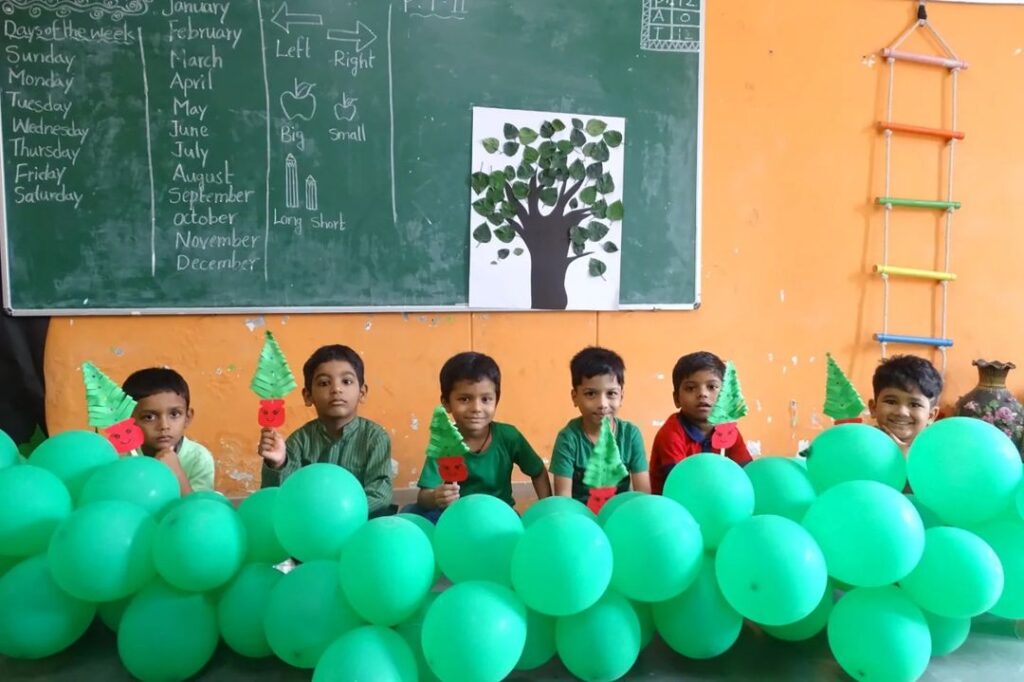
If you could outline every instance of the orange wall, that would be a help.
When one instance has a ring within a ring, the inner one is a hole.
[[[752,413],[740,424],[748,440],[760,441],[764,453],[791,453],[821,429],[825,351],[834,353],[866,396],[879,350],[870,335],[880,327],[882,287],[869,271],[881,254],[881,213],[869,203],[883,188],[883,148],[873,123],[884,112],[885,67],[876,54],[909,24],[915,3],[892,0],[860,0],[856,2],[712,0],[708,3],[704,130],[703,305],[697,312],[383,315],[231,316],[140,318],[55,318],[51,328],[46,367],[50,429],[82,428],[86,422],[79,364],[92,359],[118,381],[137,368],[163,363],[181,370],[192,385],[196,419],[190,434],[212,448],[218,460],[217,488],[235,494],[258,488],[256,406],[248,384],[265,328],[273,330],[297,369],[314,346],[335,341],[353,345],[366,359],[370,392],[363,413],[392,431],[399,487],[415,484],[437,391],[436,375],[445,357],[470,348],[495,355],[504,372],[504,390],[498,418],[517,424],[542,454],[549,454],[556,432],[572,414],[567,361],[585,344],[599,343],[621,351],[628,364],[624,417],[640,424],[648,441],[672,408],[670,372],[678,354],[707,348],[736,361]],[[1024,135],[1020,130],[1024,99],[1024,6],[932,5],[931,17],[971,67],[961,78],[961,127],[968,134],[957,155],[956,198],[965,202],[954,227],[953,268],[961,278],[951,287],[949,335],[957,341],[949,356],[947,406],[975,383],[974,357],[1024,361],[1019,338],[1024,331],[1024,298],[1020,262],[1023,250]],[[896,119],[926,125],[949,125],[943,78],[923,67],[898,66]],[[944,186],[939,144],[900,139],[894,157],[894,194],[938,198]],[[935,216],[902,212],[893,227],[892,263],[940,269],[942,246]],[[914,334],[937,333],[935,289],[930,284],[895,284],[891,330]],[[295,395],[290,402],[291,427],[312,416]],[[1011,388],[1024,386],[1021,371],[1011,377]]]

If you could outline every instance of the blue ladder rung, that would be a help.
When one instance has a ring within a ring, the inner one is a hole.
[[[875,340],[881,343],[896,343],[920,345],[939,347],[950,347],[954,344],[952,339],[903,335],[876,333],[874,336]]]

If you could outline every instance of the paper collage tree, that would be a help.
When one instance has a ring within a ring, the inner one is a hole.
[[[865,404],[852,383],[845,374],[830,354],[826,354],[827,360],[827,371],[824,408],[824,413],[833,419],[835,424],[850,423],[860,423],[862,420],[860,416],[865,408]]]
[[[742,391],[734,364],[730,361],[726,365],[726,369],[719,394],[708,420],[711,424],[715,425],[711,440],[712,447],[723,452],[735,444],[739,436],[738,428],[735,422],[747,414],[748,410]]]
[[[259,403],[258,422],[261,427],[274,428],[282,426],[285,421],[285,412],[284,399],[296,386],[296,382],[284,355],[272,333],[267,331],[256,369],[250,385],[254,393],[261,398]]]
[[[434,410],[429,427],[430,431],[426,457],[436,459],[442,480],[446,483],[459,483],[465,481],[468,477],[468,470],[466,466],[464,455],[470,452],[461,434],[449,418],[447,413],[442,405],[438,405]]]
[[[587,505],[596,515],[615,494],[619,483],[628,473],[624,465],[612,431],[610,418],[605,417],[602,421],[600,434],[585,468],[583,482],[590,487]]]
[[[144,441],[144,434],[132,416],[137,403],[116,384],[92,363],[86,361],[81,368],[85,387],[89,424],[100,430],[114,446],[118,454],[125,454],[141,446]]]

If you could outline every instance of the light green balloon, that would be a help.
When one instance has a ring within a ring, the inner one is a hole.
[[[559,513],[572,513],[581,515],[593,521],[597,521],[597,517],[586,505],[571,497],[557,496],[551,496],[534,502],[522,516],[523,525],[527,528],[536,521],[548,515]]]
[[[274,505],[274,526],[278,539],[289,555],[305,562],[317,559],[337,560],[346,541],[368,519],[368,508],[365,493],[359,481],[346,469],[335,464],[317,463],[302,468],[290,475],[279,489]]]
[[[782,516],[800,523],[809,506],[816,498],[816,493],[804,466],[795,462],[792,458],[780,457],[762,457],[747,464],[743,469],[750,480],[753,487],[755,500],[754,515],[769,514]]]
[[[603,527],[614,513],[618,509],[627,502],[647,494],[634,491],[626,491],[615,495],[605,503],[598,515],[598,523]]]
[[[791,624],[808,616],[820,602],[829,584],[825,558],[813,537],[797,523],[783,516],[761,515],[738,523],[727,533],[720,546],[715,560],[716,576],[724,597],[738,613],[758,623],[777,626]]]
[[[9,570],[22,561],[25,557],[12,557],[0,555],[0,577],[6,574]]]
[[[703,453],[685,458],[672,469],[665,483],[664,496],[683,504],[700,526],[705,549],[716,549],[729,528],[752,515],[754,508],[754,495],[753,486],[741,467],[729,458],[710,453]]]
[[[268,643],[276,656],[293,667],[313,669],[322,654],[331,643],[346,632],[365,623],[352,608],[343,594],[338,576],[338,562],[315,560],[298,566],[282,578],[272,590],[263,621]]]
[[[435,529],[435,525],[431,521],[420,515],[411,513],[399,513],[394,518],[400,518],[414,523],[426,536],[431,545],[433,553],[433,537]],[[435,554],[434,559],[435,564],[434,573],[434,582],[441,576],[441,570]]]
[[[45,551],[56,528],[72,513],[72,501],[67,489],[57,476],[44,469],[28,464],[0,469],[0,552],[6,556],[26,557]]]
[[[313,682],[361,682],[368,679],[377,682],[418,682],[416,659],[403,638],[393,631],[385,627],[370,625],[356,628],[346,633],[332,643],[326,650],[314,669]]]
[[[188,679],[200,671],[212,657],[218,642],[218,634],[215,607],[209,594],[182,592],[158,580],[150,584],[135,596],[123,614],[117,637],[118,651],[123,664],[131,674],[144,682],[157,682]]]
[[[119,628],[124,613],[131,601],[132,597],[126,597],[122,599],[108,602],[104,602],[97,604],[97,615],[102,623],[112,632],[116,634]]]
[[[86,481],[98,468],[117,461],[119,457],[114,447],[108,439],[101,435],[88,431],[77,430],[63,432],[52,436],[41,443],[30,455],[30,463],[50,471],[63,481],[73,500],[77,500]]]
[[[785,641],[794,642],[807,640],[819,634],[826,626],[834,604],[833,590],[829,585],[818,604],[812,612],[800,620],[786,625],[778,626],[763,626],[764,631],[772,637]]]
[[[612,548],[614,560],[611,587],[629,599],[648,602],[664,601],[681,593],[695,580],[703,558],[703,540],[698,524],[688,511],[675,500],[663,496],[647,495],[636,499],[621,507],[607,522],[604,529]]]
[[[422,636],[423,622],[429,609],[440,593],[430,591],[416,613],[404,622],[397,625],[394,629],[405,641],[416,660],[420,682],[440,682],[427,663],[422,648]]]
[[[235,511],[235,507],[229,498],[217,491],[206,491],[204,490],[190,493],[174,501],[161,510],[157,516],[157,520],[161,520],[181,505],[201,501],[210,501],[215,502]]]
[[[527,608],[527,636],[522,655],[515,667],[516,670],[532,670],[545,664],[553,658],[556,652],[555,630],[556,624],[556,619]]]
[[[866,480],[841,483],[823,492],[809,509],[802,523],[817,542],[825,556],[829,575],[838,580],[857,586],[870,587],[891,584],[904,578],[918,564],[924,549],[924,529],[919,515],[911,503],[899,492],[881,483]]]
[[[2,430],[0,430],[0,470],[19,463],[19,453],[16,443]]]
[[[613,590],[609,590],[597,603],[580,613],[559,619],[556,626],[556,644],[559,655],[566,668],[579,679],[592,682],[603,680],[615,680],[625,675],[637,660],[641,647],[642,636],[639,620],[628,599]]]
[[[931,613],[927,611],[922,611],[926,619],[931,637],[931,655],[935,657],[948,655],[958,649],[965,643],[970,631],[971,623],[971,618],[948,618]]]
[[[921,559],[913,571],[900,581],[900,586],[922,610],[948,618],[960,619],[978,616],[992,608],[1003,593],[1004,579],[1003,567],[997,555],[985,541],[969,531],[952,527],[936,527],[925,530],[925,547]]]
[[[238,654],[252,658],[266,657],[273,654],[264,630],[264,621],[273,589],[285,575],[268,564],[250,563],[245,565],[221,593],[217,608],[219,630],[226,644]]]
[[[60,589],[52,578],[45,555],[38,555],[20,562],[0,578],[0,655],[23,659],[37,659],[52,655],[67,648],[84,634],[95,614],[95,605],[75,598]]]
[[[829,619],[827,632],[829,645],[837,662],[851,677],[888,682],[911,682],[918,679],[925,671],[931,654],[931,638],[925,617],[916,605],[895,586],[859,588],[845,594],[834,607]]]
[[[370,520],[352,535],[342,552],[339,564],[341,586],[351,606],[363,619],[375,625],[388,626],[396,625],[414,614],[434,583],[435,560],[430,542],[421,530],[412,522],[391,516]]]
[[[274,509],[279,488],[271,487],[259,490],[247,496],[238,507],[238,515],[245,527],[247,540],[247,550],[246,561],[277,564],[288,558],[288,553],[281,544],[274,527]]]
[[[706,557],[695,582],[683,593],[669,600],[651,605],[657,631],[668,646],[681,655],[695,659],[706,659],[716,657],[728,650],[738,639],[743,623],[743,617],[731,607],[722,594],[717,582],[713,557]]]
[[[927,507],[913,494],[905,494],[906,499],[912,503],[919,514],[926,530],[933,527],[947,525],[936,513]]]
[[[902,451],[892,438],[879,428],[863,424],[852,423],[837,425],[824,431],[813,440],[807,460],[807,473],[816,490],[821,493],[840,483],[859,480],[869,480],[878,482],[899,491],[904,489],[907,477],[906,464]]]
[[[514,549],[524,531],[523,523],[517,513],[507,504],[500,499],[489,495],[470,495],[459,499],[455,504],[446,509],[438,521],[433,538],[434,548],[437,560],[444,574],[454,583],[477,580],[486,580],[510,586],[510,566]]]
[[[85,482],[77,499],[78,505],[82,507],[95,502],[109,500],[118,500],[133,503],[144,509],[151,514],[158,515],[168,506],[180,497],[180,487],[176,477],[166,465],[152,457],[138,456],[128,456],[95,469]]]
[[[425,615],[422,632],[422,646],[425,658],[435,675],[445,682],[497,682],[504,679],[514,668],[521,656],[526,642],[527,619],[526,608],[511,590],[496,583],[480,581],[467,581],[450,587],[438,596]]]
[[[547,516],[536,521],[525,531],[512,556],[511,567],[512,584],[517,593],[530,608],[548,616],[565,616],[580,612],[592,605],[604,594],[611,580],[613,568],[613,552],[608,538],[595,521],[575,513],[561,513]]]
[[[999,519],[974,528],[973,532],[989,545],[998,557],[1002,566],[1004,579],[1002,592],[995,604],[990,608],[990,612],[999,617],[1013,619],[1024,619],[1024,520]]]
[[[653,617],[652,604],[645,602],[634,601],[630,600],[635,612],[636,612],[641,629],[641,652],[651,643],[656,629]]]
[[[994,518],[1012,504],[1022,477],[1022,466],[1020,454],[1014,444],[1002,431],[982,420],[964,417],[952,417],[935,422],[916,437],[909,451],[907,463],[908,477],[915,494],[923,504],[933,510],[949,525],[966,526],[978,524]]]
[[[1015,510],[1020,518],[1024,519],[1024,478],[1022,478],[1022,482],[1018,486],[1015,496]]]
[[[163,579],[178,589],[200,592],[207,591],[224,585],[238,572],[246,553],[246,539],[244,526],[233,508],[216,501],[202,499],[177,506],[166,515],[157,528],[153,543],[154,566]]]
[[[154,577],[152,550],[156,524],[145,510],[131,503],[117,500],[109,500],[94,503],[76,510],[55,532],[47,554],[55,581],[66,591],[77,598],[97,602],[104,602],[122,599],[138,591]]]

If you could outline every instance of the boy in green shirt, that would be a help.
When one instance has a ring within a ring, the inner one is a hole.
[[[585,504],[589,498],[589,487],[583,481],[586,466],[600,434],[602,421],[605,417],[609,418],[623,463],[629,474],[618,483],[616,494],[633,489],[639,492],[651,493],[647,460],[641,433],[635,425],[616,417],[623,400],[624,386],[624,362],[619,355],[610,350],[598,347],[588,347],[576,354],[569,363],[573,385],[571,397],[581,416],[569,421],[557,436],[551,462],[555,495],[570,496]]]
[[[530,477],[539,500],[552,494],[546,466],[518,429],[511,425],[493,421],[500,397],[501,381],[500,368],[490,356],[473,352],[464,352],[454,356],[445,363],[440,372],[441,403],[454,419],[455,424],[470,452],[464,456],[468,477],[461,483],[445,483],[442,479],[436,458],[427,457],[418,482],[419,490],[417,504],[406,507],[403,511],[420,514],[436,522],[441,512],[464,495],[487,494],[500,498],[511,506],[516,505],[512,495],[511,479],[513,464]]]
[[[360,356],[352,349],[343,345],[329,345],[317,349],[303,365],[304,386],[302,393],[306,405],[315,407],[318,416],[291,434],[286,441],[275,428],[262,428],[258,454],[263,458],[261,488],[279,486],[297,469],[312,463],[325,462],[340,465],[353,474],[362,485],[367,497],[369,517],[393,514],[396,510],[392,504],[391,459],[391,438],[381,426],[357,415],[358,407],[365,398],[368,390],[364,380],[364,365]]]

